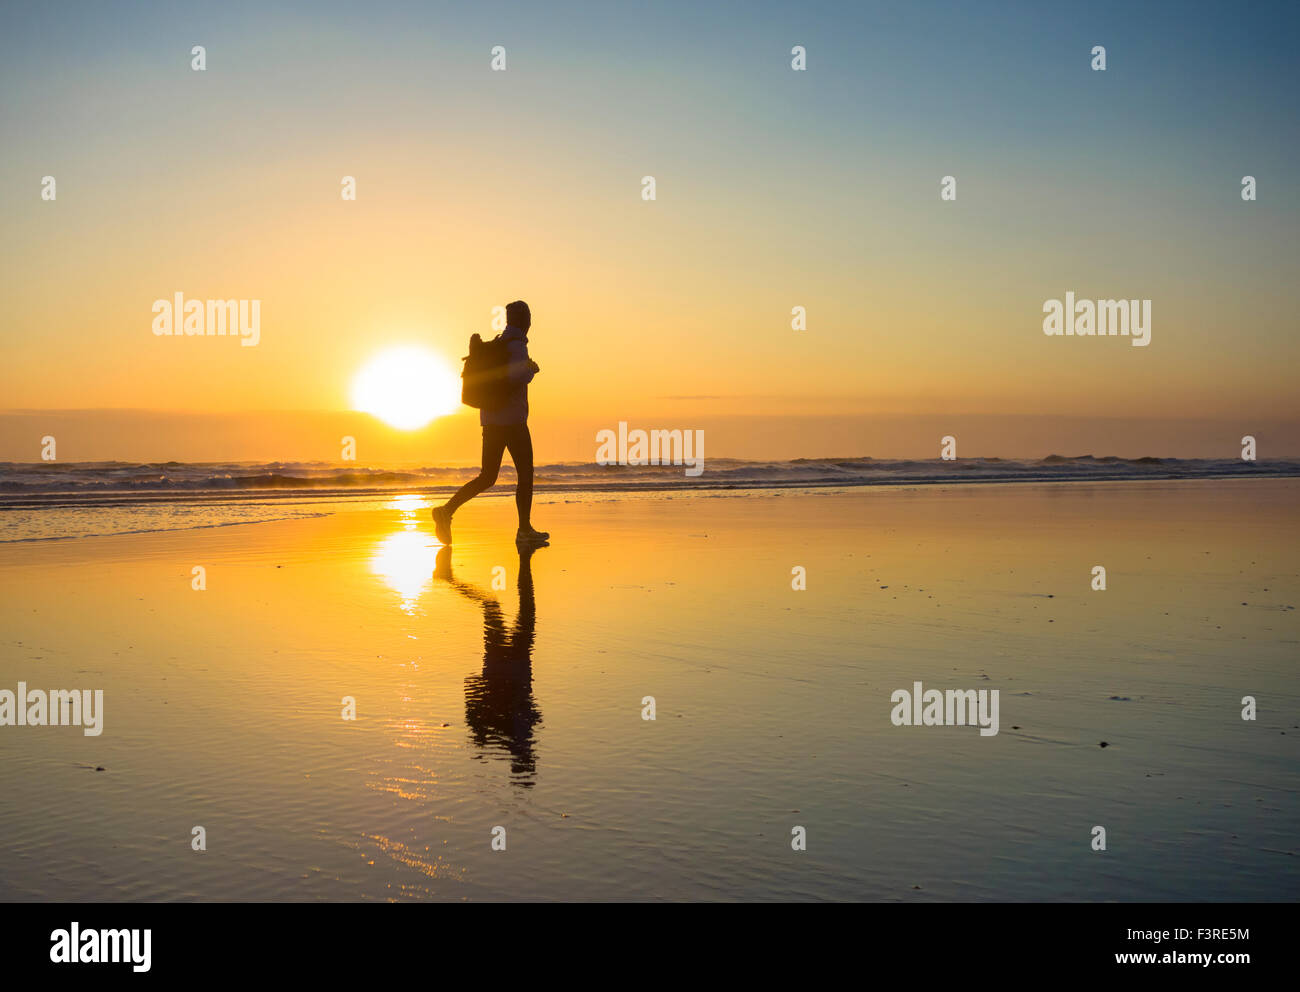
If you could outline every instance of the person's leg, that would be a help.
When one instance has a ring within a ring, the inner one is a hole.
[[[550,536],[545,532],[534,530],[531,523],[531,510],[534,468],[533,463],[533,451],[530,433],[525,423],[511,428],[507,442],[517,474],[516,503],[519,520],[517,540],[543,542]]]
[[[483,431],[481,466],[479,474],[461,487],[443,507],[450,516],[462,505],[496,483],[506,442],[505,432],[500,427],[484,426]]]
[[[466,502],[495,484],[505,446],[505,433],[503,428],[490,426],[483,427],[481,466],[479,474],[465,484],[442,506],[433,509],[432,514],[436,536],[445,545],[451,544],[450,523],[454,511]]]
[[[530,521],[533,483],[533,452],[530,433],[526,424],[509,427],[506,444],[510,452],[517,476],[516,492],[515,496],[520,530],[527,531],[532,530]]]

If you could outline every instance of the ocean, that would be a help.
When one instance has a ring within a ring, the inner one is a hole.
[[[391,498],[395,491],[420,495],[450,493],[478,472],[476,465],[410,465],[394,467],[316,462],[104,462],[34,463],[0,462],[0,541],[42,541],[256,523],[327,514],[340,503],[367,503]],[[568,502],[630,498],[681,491],[704,495],[739,490],[796,490],[898,485],[1005,484],[1012,482],[1091,482],[1300,476],[1300,460],[1276,459],[1250,463],[1239,459],[1124,458],[1051,455],[1043,459],[964,458],[947,462],[937,459],[807,458],[776,462],[712,458],[702,476],[687,477],[680,465],[602,465],[591,463],[538,464],[535,486],[540,504],[551,494]],[[503,463],[495,495],[510,494],[515,468]]]
[[[170,462],[0,463],[0,543],[201,528],[318,516],[345,502],[353,504],[387,500],[397,491],[425,496],[452,492],[477,473],[477,466],[371,466],[318,462],[244,462],[186,463]],[[1300,460],[1136,458],[1052,455],[1035,461],[986,458],[895,460],[855,457],[757,461],[711,457],[704,475],[689,478],[680,465],[632,466],[567,463],[539,465],[534,487],[542,504],[548,495],[570,501],[624,499],[646,494],[797,490],[902,485],[1023,483],[1299,477]],[[515,477],[512,465],[504,464],[495,494],[508,494]]]

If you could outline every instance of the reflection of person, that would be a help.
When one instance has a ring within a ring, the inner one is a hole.
[[[501,336],[510,354],[505,376],[512,385],[504,405],[480,410],[482,445],[481,467],[479,474],[461,487],[445,505],[433,509],[432,513],[437,539],[444,545],[451,545],[451,522],[454,512],[463,504],[495,484],[504,452],[508,448],[515,467],[517,480],[515,497],[518,517],[517,543],[541,543],[550,535],[533,528],[530,520],[533,482],[533,449],[528,425],[528,384],[541,369],[528,357],[527,334],[531,326],[531,313],[525,301],[515,301],[506,306],[507,326]]]
[[[534,728],[540,723],[541,715],[533,700],[531,664],[535,629],[535,607],[530,560],[537,546],[520,546],[518,582],[519,605],[513,625],[508,630],[499,602],[473,585],[455,580],[451,571],[451,548],[445,546],[438,551],[435,578],[446,580],[461,593],[483,607],[484,655],[482,672],[466,679],[466,718],[475,744],[484,749],[502,748],[510,754],[511,770],[520,785],[531,786],[535,770],[534,745]]]

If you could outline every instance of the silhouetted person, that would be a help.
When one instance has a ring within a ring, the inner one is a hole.
[[[481,748],[500,747],[510,753],[512,775],[529,777],[515,780],[520,785],[531,786],[535,770],[534,747],[534,728],[542,718],[533,700],[531,666],[535,627],[535,607],[530,559],[537,546],[520,546],[518,582],[519,607],[513,624],[508,630],[499,602],[469,583],[456,581],[452,575],[450,561],[451,547],[445,546],[437,552],[435,577],[448,581],[460,592],[482,606],[484,621],[484,656],[482,673],[466,679],[466,720],[475,744]]]
[[[445,505],[433,509],[432,514],[437,538],[444,546],[452,543],[451,522],[454,512],[463,504],[495,484],[504,452],[507,448],[514,463],[517,479],[515,496],[519,523],[516,540],[521,543],[541,543],[549,537],[548,533],[535,530],[530,520],[533,482],[533,451],[531,437],[527,424],[528,410],[527,386],[541,368],[529,358],[527,350],[527,333],[531,326],[531,313],[525,301],[515,301],[506,306],[507,325],[501,336],[507,347],[508,357],[506,376],[510,389],[503,405],[480,409],[482,436],[481,468],[479,474],[460,488]]]

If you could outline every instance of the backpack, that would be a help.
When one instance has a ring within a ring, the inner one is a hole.
[[[463,360],[465,364],[462,373],[462,402],[471,407],[487,410],[503,407],[508,400],[512,384],[506,379],[509,362],[508,344],[499,337],[484,342],[478,333],[472,335],[469,344],[469,353]]]

